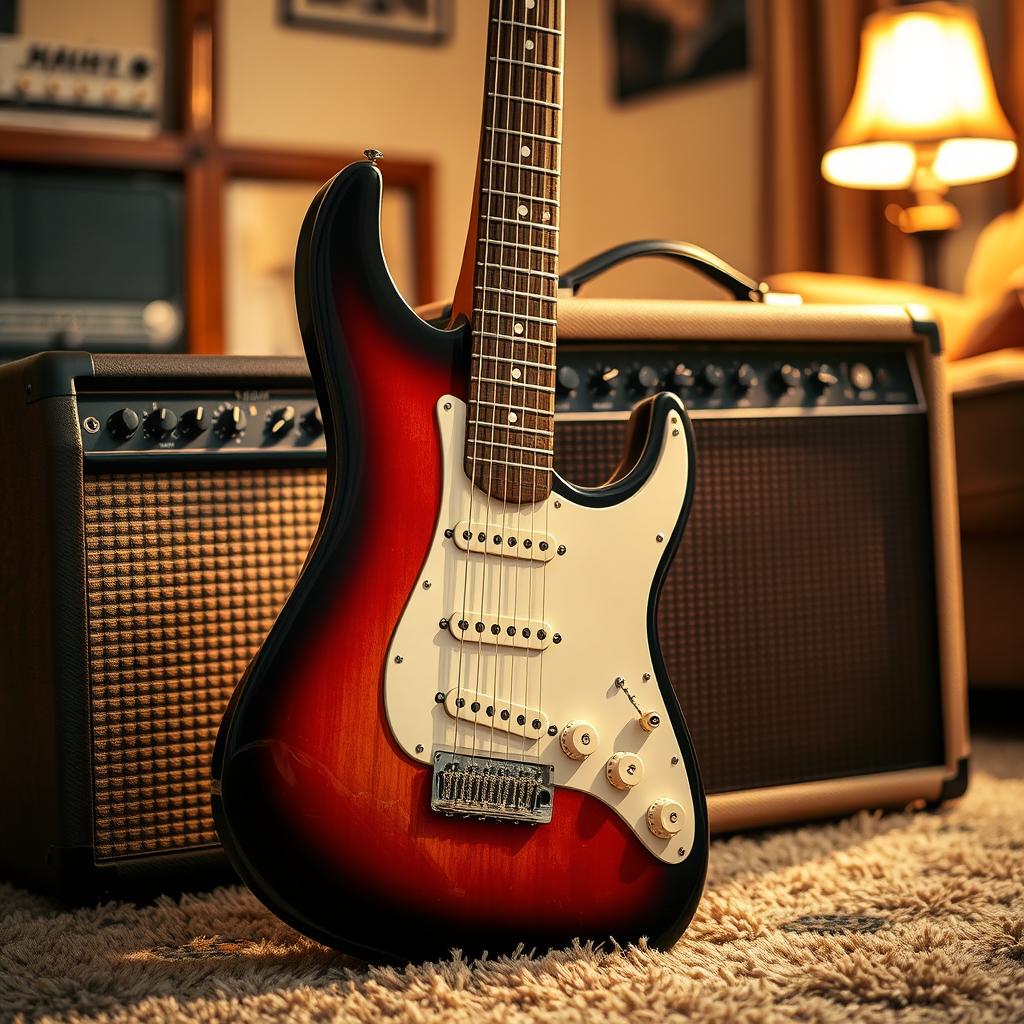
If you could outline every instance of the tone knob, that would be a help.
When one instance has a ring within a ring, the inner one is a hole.
[[[646,817],[650,831],[656,836],[663,839],[669,839],[682,829],[685,812],[683,807],[676,801],[666,798],[661,798],[653,803],[648,809]]]
[[[669,372],[666,378],[666,386],[676,391],[682,391],[691,387],[694,383],[694,375],[692,369],[682,363],[677,363]]]
[[[158,407],[147,415],[143,422],[145,434],[152,439],[157,440],[165,439],[171,435],[178,423],[178,417],[173,411],[164,407]]]
[[[567,365],[563,365],[558,368],[556,379],[556,390],[559,395],[566,396],[576,392],[580,384],[580,378],[579,373],[571,366]]]
[[[874,375],[870,367],[861,361],[852,365],[849,372],[850,381],[854,388],[858,390],[866,390],[871,388],[874,382]]]
[[[803,376],[799,368],[788,363],[784,363],[777,367],[773,375],[773,383],[778,391],[785,392],[801,383]]]
[[[753,387],[756,387],[759,382],[754,368],[751,364],[744,362],[734,371],[733,380],[736,387],[742,391],[746,391]]]
[[[632,393],[638,396],[647,396],[657,389],[660,383],[659,375],[655,367],[648,365],[641,365],[633,370],[630,376],[629,386]]]
[[[709,391],[717,390],[725,383],[726,377],[725,373],[721,366],[713,363],[708,363],[703,366],[698,374],[698,383],[705,389]]]
[[[572,720],[563,729],[560,736],[560,744],[566,756],[574,760],[583,760],[591,754],[597,746],[599,739],[596,729],[588,722],[581,720]]]
[[[809,376],[809,382],[817,393],[823,393],[838,382],[838,377],[829,365],[822,363]]]
[[[295,408],[289,404],[271,412],[267,422],[266,429],[269,434],[275,438],[284,436],[294,426],[296,414]]]
[[[304,432],[312,437],[316,437],[320,435],[324,429],[320,411],[318,407],[314,406],[304,414],[301,420],[301,426]]]
[[[618,368],[601,365],[595,368],[591,373],[589,379],[589,386],[592,392],[596,395],[606,395],[611,391],[613,384],[619,373]]]
[[[205,432],[208,427],[208,417],[204,406],[200,405],[186,411],[182,416],[179,422],[179,433],[186,438],[194,438]]]
[[[131,438],[139,427],[140,420],[138,414],[130,408],[123,408],[111,414],[107,421],[107,428],[109,432],[115,439],[124,440]]]
[[[216,431],[223,439],[229,439],[241,435],[247,426],[247,416],[239,406],[234,406],[226,409],[218,415],[216,422]]]
[[[631,752],[615,752],[606,764],[606,776],[611,785],[617,789],[625,791],[630,789],[642,780],[644,771],[644,765],[639,755]]]

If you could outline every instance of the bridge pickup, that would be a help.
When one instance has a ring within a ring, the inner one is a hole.
[[[434,753],[431,804],[433,810],[444,815],[485,820],[491,819],[530,824],[543,824],[551,821],[553,796],[552,766],[521,761],[442,751]]]
[[[449,632],[456,640],[497,645],[528,650],[545,650],[552,641],[553,635],[550,625],[543,621],[519,619],[507,616],[497,617],[490,615],[481,616],[468,612],[464,614],[455,610],[447,619]],[[562,638],[554,633],[556,644]]]
[[[483,727],[512,734],[534,742],[546,733],[548,726],[548,717],[539,710],[497,699],[490,695],[464,689],[449,690],[444,702],[447,712],[453,717],[474,722]]]
[[[456,546],[463,550],[490,555],[540,562],[549,562],[556,552],[556,543],[550,534],[543,532],[516,530],[498,530],[492,524],[489,529],[482,524],[472,524],[461,522],[454,527],[452,536]]]

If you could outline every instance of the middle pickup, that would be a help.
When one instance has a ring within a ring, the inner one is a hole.
[[[561,642],[561,635],[553,632],[547,622],[508,616],[480,615],[455,611],[446,620],[448,630],[455,640],[531,650],[545,650],[553,641],[556,645]]]
[[[502,530],[492,526],[488,529],[482,524],[472,524],[460,521],[452,530],[452,538],[457,546],[462,550],[501,557],[541,562],[551,561],[558,547],[549,533],[520,529]]]

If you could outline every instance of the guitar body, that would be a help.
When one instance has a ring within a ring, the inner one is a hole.
[[[305,346],[328,432],[328,491],[321,526],[298,584],[229,707],[214,756],[214,808],[219,835],[243,879],[273,911],[307,935],[360,956],[396,960],[444,956],[453,948],[489,953],[563,945],[580,938],[672,944],[687,925],[701,895],[707,859],[707,819],[697,764],[657,647],[654,625],[658,586],[682,531],[692,486],[692,439],[679,401],[665,394],[637,409],[622,474],[604,489],[583,492],[556,478],[550,497],[530,509],[531,536],[554,538],[544,564],[504,559],[513,596],[538,569],[550,580],[543,619],[566,636],[541,651],[457,641],[442,616],[467,598],[469,571],[490,556],[462,551],[445,532],[459,515],[475,523],[485,500],[476,492],[477,512],[460,506],[474,490],[462,468],[469,330],[440,330],[421,321],[395,291],[381,250],[379,223],[382,182],[377,167],[364,162],[348,167],[320,192],[302,228],[297,265],[298,305]],[[470,750],[473,754],[555,765],[550,820],[532,825],[442,813],[432,806],[435,751]],[[470,683],[454,676],[458,650],[476,649],[476,690],[491,690],[514,714],[497,739],[441,700]],[[671,795],[685,810],[685,827],[666,842],[643,825],[644,810],[656,795]],[[604,763],[614,750],[636,750],[645,761],[645,782],[624,794],[604,779]],[[568,715],[594,723],[600,749],[582,761],[570,759],[559,746]],[[640,729],[631,699],[613,684],[620,672],[630,693],[665,719],[652,733]],[[539,739],[514,728],[520,706],[545,712]],[[516,673],[531,669],[547,658],[541,698]],[[612,563],[617,587],[605,592],[601,576]]]

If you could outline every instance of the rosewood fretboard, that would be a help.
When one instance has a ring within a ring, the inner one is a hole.
[[[562,79],[563,0],[491,0],[479,177],[478,213],[472,315],[473,337],[465,462],[466,472],[478,487],[498,500],[520,503],[543,499],[550,491],[552,465]]]

